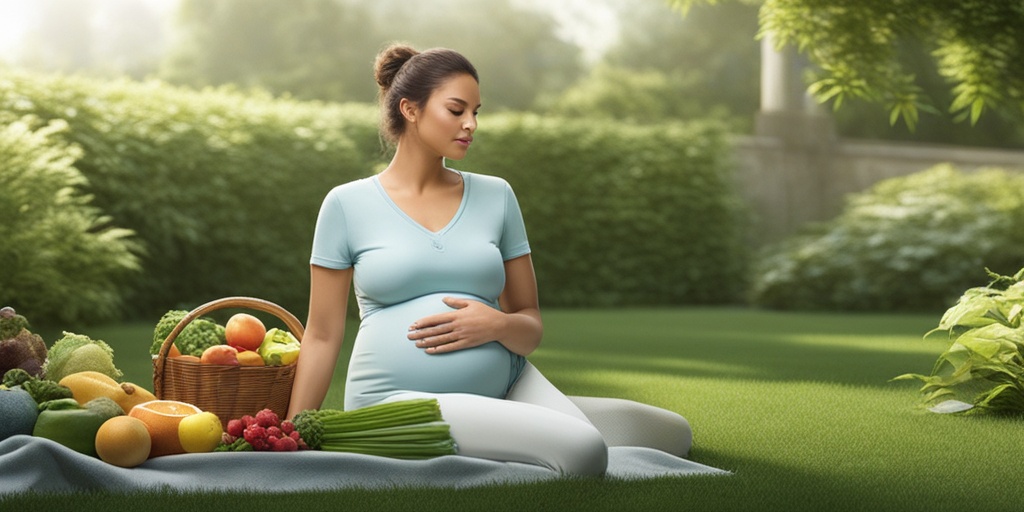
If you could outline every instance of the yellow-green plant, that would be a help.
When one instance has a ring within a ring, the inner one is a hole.
[[[1024,313],[1024,268],[1012,276],[1003,276],[988,271],[993,280],[988,286],[968,289],[954,306],[947,310],[936,327],[924,336],[947,332],[952,345],[938,358],[930,375],[904,374],[895,379],[918,379],[924,383],[921,389],[924,401],[934,412],[987,412],[1013,414],[1024,414],[1024,327],[1020,324]]]

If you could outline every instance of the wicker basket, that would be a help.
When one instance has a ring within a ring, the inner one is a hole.
[[[158,399],[182,401],[217,415],[225,426],[228,421],[248,414],[252,415],[265,408],[271,409],[283,419],[288,407],[296,365],[276,366],[243,366],[207,364],[167,357],[170,348],[178,334],[192,321],[212,311],[229,308],[246,308],[272,314],[284,322],[287,328],[300,342],[305,330],[296,317],[279,306],[269,301],[248,297],[228,297],[209,302],[194,309],[185,316],[166,338],[153,361],[154,394]]]

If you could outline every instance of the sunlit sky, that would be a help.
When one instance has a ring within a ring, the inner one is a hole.
[[[586,60],[594,61],[616,40],[618,27],[613,10],[608,3],[591,0],[513,0],[517,4],[538,10],[551,12],[554,19],[560,25],[559,36],[568,41],[578,44],[582,49]],[[5,60],[16,47],[33,20],[35,0],[0,0],[0,60]],[[178,0],[137,0],[151,5],[162,13],[170,15]]]

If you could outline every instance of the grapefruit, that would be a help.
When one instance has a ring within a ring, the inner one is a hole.
[[[129,413],[129,416],[141,420],[145,425],[151,437],[152,443],[149,458],[166,455],[184,453],[185,451],[180,442],[178,431],[180,422],[187,417],[204,411],[189,403],[171,400],[155,400],[134,406]]]
[[[146,461],[149,457],[152,445],[152,440],[146,425],[140,419],[129,416],[116,416],[105,421],[96,433],[95,444],[97,454],[101,460],[110,464],[127,468],[134,467]]]

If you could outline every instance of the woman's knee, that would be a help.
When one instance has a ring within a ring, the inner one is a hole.
[[[568,433],[562,444],[563,448],[561,467],[557,469],[564,474],[580,476],[600,476],[605,473],[608,462],[608,448],[602,435],[594,426],[581,422],[578,429]]]
[[[569,396],[569,398],[579,407],[591,422],[601,433],[609,446],[642,446],[656,449],[681,457],[686,456],[691,448],[693,435],[689,422],[679,414],[667,410],[633,401],[614,398]]]

